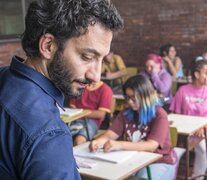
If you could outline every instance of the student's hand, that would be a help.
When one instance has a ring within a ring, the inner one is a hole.
[[[161,65],[157,64],[153,66],[152,69],[152,74],[158,74],[160,71],[160,66]]]
[[[121,143],[119,141],[113,140],[108,140],[104,145],[103,147],[104,151],[104,152],[108,152],[112,151],[121,150],[122,148]]]
[[[202,129],[204,128],[200,129],[196,132],[195,133],[194,135],[199,137],[203,137],[201,138],[205,137],[204,133],[204,129]]]
[[[94,140],[90,142],[92,143],[89,144],[89,149],[91,152],[95,152],[99,149],[103,147],[103,143],[102,145],[98,140]]]
[[[167,56],[164,56],[163,59],[165,62],[169,62],[170,60],[171,59]]]
[[[106,78],[111,78],[111,77],[113,73],[111,72],[106,72],[105,75]]]

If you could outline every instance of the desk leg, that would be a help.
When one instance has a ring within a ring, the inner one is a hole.
[[[189,165],[190,167],[189,158],[190,154],[189,149],[189,140],[190,136],[187,136],[186,141],[186,172],[185,179],[188,179],[189,175],[189,167],[190,169]]]

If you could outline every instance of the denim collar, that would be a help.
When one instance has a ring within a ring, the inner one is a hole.
[[[62,108],[63,108],[64,96],[62,92],[57,88],[56,87],[52,81],[51,81],[46,77],[37,71],[31,68],[23,63],[24,60],[21,58],[17,56],[14,56],[12,59],[11,65],[10,66],[10,70],[20,74],[25,77],[29,79],[35,83],[37,85],[46,93],[57,102],[58,105]]]

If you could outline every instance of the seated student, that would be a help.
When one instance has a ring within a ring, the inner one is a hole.
[[[106,57],[105,55],[104,62],[102,68],[102,76],[109,79],[114,79],[115,81],[115,87],[116,85],[119,86],[121,85],[126,81],[127,77],[127,72],[125,64],[123,60],[120,55],[115,54],[112,52],[110,52]]]
[[[78,99],[70,99],[69,103],[71,108],[79,108],[88,109],[92,111],[92,113],[83,118],[72,122],[70,125],[71,131],[73,127],[77,127],[79,125],[83,125],[81,126],[85,128],[81,128],[74,136],[74,145],[82,144],[88,140],[92,140],[100,126],[106,115],[106,113],[110,113],[111,106],[113,93],[111,89],[108,85],[101,81],[100,82],[91,84],[92,85],[87,86],[83,93],[83,95]]]
[[[175,47],[171,44],[166,44],[160,47],[160,54],[163,58],[165,67],[172,76],[176,78],[182,78],[184,76],[183,71],[183,66],[182,61],[180,57],[176,56],[176,51]]]
[[[149,78],[154,87],[157,91],[160,97],[163,101],[164,106],[163,107],[167,112],[169,111],[169,107],[172,97],[172,78],[171,76],[166,70],[163,66],[163,61],[161,57],[159,55],[155,54],[149,54],[146,59],[145,62],[145,70],[140,73],[141,74]]]
[[[202,55],[202,56],[206,61],[207,59],[207,52],[204,52]]]
[[[150,165],[150,168],[153,179],[158,180],[169,179],[167,180],[173,179],[176,169],[175,165],[177,158],[175,153],[171,146],[170,134],[169,129],[169,124],[166,111],[160,107],[160,103],[157,94],[149,80],[145,77],[141,75],[136,75],[128,79],[123,86],[123,92],[129,107],[119,113],[112,123],[109,129],[106,133],[91,142],[89,147],[92,152],[95,152],[99,147],[103,147],[105,152],[119,150],[132,150],[153,152],[158,153],[163,155],[163,158],[156,162]],[[145,168],[137,172],[137,176],[146,178],[147,174]],[[122,140],[117,140],[121,138],[125,138]]]
[[[200,59],[197,58],[197,59],[193,61],[191,70],[192,78],[192,83],[185,85],[181,86],[176,93],[175,97],[173,98],[172,103],[170,107],[170,110],[175,113],[183,114],[187,115],[200,116],[207,117],[207,61],[203,59],[198,60]],[[205,140],[202,140],[195,148],[195,158],[193,170],[193,176],[198,176],[196,175],[204,174],[207,169],[207,165],[206,148]],[[195,136],[203,136],[204,131],[202,128],[201,130],[195,133]]]

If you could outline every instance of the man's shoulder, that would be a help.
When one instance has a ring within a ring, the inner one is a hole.
[[[10,85],[2,91],[5,93],[0,95],[0,101],[3,107],[7,113],[16,124],[29,136],[43,128],[48,129],[56,127],[63,127],[59,114],[59,110],[56,106],[54,99],[52,98],[46,93],[38,86],[34,83],[30,81],[25,81],[23,82],[19,81],[14,83],[14,88]]]

